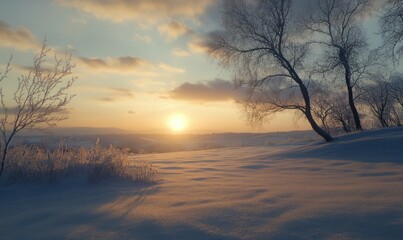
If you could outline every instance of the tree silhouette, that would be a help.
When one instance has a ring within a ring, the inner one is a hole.
[[[240,103],[251,122],[260,122],[270,115],[285,110],[296,110],[302,112],[314,131],[328,142],[332,140],[332,136],[319,126],[313,116],[311,108],[311,101],[308,88],[309,80],[304,80],[304,65],[310,49],[309,44],[305,43],[300,36],[301,32],[297,20],[293,14],[290,0],[260,0],[254,1],[232,0],[225,0],[223,6],[223,24],[224,30],[211,33],[208,42],[209,53],[218,59],[222,66],[232,70],[235,74],[235,83],[239,86],[248,86],[248,98]]]

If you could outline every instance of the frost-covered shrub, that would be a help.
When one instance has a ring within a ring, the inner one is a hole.
[[[137,158],[131,158],[127,150],[121,150],[111,146],[107,148],[101,148],[97,146],[86,152],[89,166],[88,167],[88,180],[91,182],[97,182],[106,179],[117,179],[133,181],[151,182],[156,180],[157,173],[156,169],[152,167],[152,165],[145,161]]]
[[[3,178],[9,183],[24,182],[58,182],[61,178],[69,176],[76,177],[85,176],[89,182],[93,183],[108,179],[133,181],[152,182],[157,181],[158,173],[156,169],[149,163],[134,157],[129,154],[127,150],[118,148],[111,146],[107,148],[101,148],[98,144],[91,148],[87,149],[83,148],[77,149],[66,148],[62,143],[56,150],[47,150],[43,148],[35,146],[16,146],[10,149]]]

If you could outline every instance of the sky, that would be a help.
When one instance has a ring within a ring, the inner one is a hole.
[[[222,70],[214,59],[209,57],[201,43],[204,35],[220,28],[220,1],[208,0],[197,1],[183,0],[49,0],[0,0],[0,73],[12,54],[13,71],[6,80],[7,87],[12,89],[18,76],[24,73],[24,67],[31,66],[34,54],[38,52],[41,43],[46,35],[47,43],[59,53],[69,51],[76,66],[73,71],[78,78],[70,91],[76,95],[68,107],[69,119],[57,124],[61,127],[107,127],[120,128],[139,133],[162,133],[176,131],[191,133],[281,131],[310,129],[304,120],[298,120],[290,113],[278,115],[262,128],[258,129],[248,126],[235,101],[237,95],[231,82],[231,73]]]

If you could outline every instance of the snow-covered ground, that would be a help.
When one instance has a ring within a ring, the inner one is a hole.
[[[157,167],[163,180],[156,184],[131,185],[124,183],[79,184],[66,182],[55,185],[22,185],[0,186],[0,239],[325,239],[329,240],[344,239],[403,239],[403,128],[392,128],[348,135],[339,138],[331,144],[315,143],[298,147],[281,146],[234,147],[210,150],[142,155]]]

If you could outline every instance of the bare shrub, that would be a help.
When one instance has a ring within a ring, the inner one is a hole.
[[[71,149],[61,144],[58,148],[50,151],[36,146],[15,146],[10,148],[9,157],[7,161],[9,168],[5,175],[5,180],[9,183],[27,182],[38,183],[57,183],[64,177],[72,176],[76,177],[83,176],[91,183],[95,183],[105,180],[121,180],[135,182],[157,182],[158,171],[149,163],[143,160],[130,156],[127,150],[118,148],[111,146],[107,148],[101,148],[98,144],[89,149],[82,148],[78,149]]]
[[[113,179],[148,182],[156,181],[157,171],[152,165],[143,160],[130,158],[128,150],[124,149],[122,150],[111,146],[107,148],[102,148],[97,145],[95,147],[85,152],[87,154],[86,158],[88,162],[88,182],[98,182],[107,179]]]

